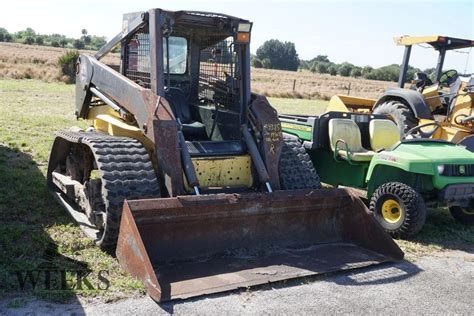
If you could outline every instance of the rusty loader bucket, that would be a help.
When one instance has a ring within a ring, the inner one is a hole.
[[[338,189],[279,191],[270,193],[223,194],[125,201],[117,249],[117,256],[123,268],[143,281],[149,295],[156,301],[184,298],[230,290],[259,284],[334,271],[361,267],[388,261],[403,259],[403,252],[374,220],[363,203],[348,190]]]

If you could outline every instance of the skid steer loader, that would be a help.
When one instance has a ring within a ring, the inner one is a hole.
[[[221,14],[190,11],[167,11],[152,8],[148,12],[124,14],[122,31],[94,56],[81,55],[77,63],[76,92],[76,117],[93,121],[92,127],[84,131],[76,128],[58,132],[53,145],[48,168],[48,183],[54,194],[89,236],[100,246],[116,248],[117,258],[126,271],[142,280],[150,296],[157,301],[189,297],[326,272],[359,267],[403,258],[403,252],[373,219],[362,202],[348,190],[321,189],[318,176],[300,143],[293,138],[283,136],[276,112],[264,97],[250,93],[250,40],[252,23],[245,20]],[[112,68],[99,61],[119,44],[121,48],[121,67]]]

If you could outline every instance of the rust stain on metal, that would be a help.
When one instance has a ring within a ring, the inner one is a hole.
[[[403,258],[403,253],[393,241],[374,220],[363,203],[347,190],[322,189],[318,190],[279,191],[272,193],[223,194],[194,196],[180,196],[172,198],[127,201],[122,219],[117,256],[123,267],[144,282],[150,295],[157,301],[196,296],[297,277],[359,267]],[[122,244],[128,236],[137,242],[137,248],[132,250]],[[136,249],[145,258],[145,265],[135,253]]]
[[[279,159],[283,143],[283,139],[281,125],[275,110],[264,96],[254,95],[254,98],[250,106],[250,116],[256,124],[262,134],[262,147],[263,151],[262,156],[270,178],[270,183],[273,189],[276,190],[280,189],[279,174]]]

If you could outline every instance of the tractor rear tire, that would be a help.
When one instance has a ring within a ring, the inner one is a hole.
[[[474,224],[474,209],[470,209],[464,208],[457,206],[453,206],[449,208],[451,214],[456,221],[460,223],[467,224]]]
[[[397,125],[400,131],[400,135],[404,136],[406,132],[418,125],[418,120],[413,112],[408,105],[396,100],[391,100],[385,102],[378,106],[374,109],[373,114],[386,115],[393,119]]]
[[[394,238],[408,238],[414,235],[420,231],[426,221],[427,209],[421,195],[408,185],[398,182],[391,182],[381,185],[373,194],[370,201],[370,209],[375,218],[384,229]]]
[[[297,137],[285,134],[283,135],[283,145],[279,165],[279,170],[281,187],[283,190],[304,189],[321,189],[321,184],[320,179],[309,156],[301,143]]]

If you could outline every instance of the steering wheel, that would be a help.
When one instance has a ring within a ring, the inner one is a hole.
[[[403,137],[403,139],[409,139],[408,136],[414,136],[417,132],[421,137],[422,138],[430,138],[436,131],[440,126],[440,123],[435,121],[436,122],[432,122],[425,124],[417,126],[407,131]],[[429,126],[435,126],[431,130],[427,132],[423,132],[422,129]]]
[[[458,76],[458,72],[456,70],[452,69],[446,71],[441,74],[439,81],[440,86],[444,86],[449,87],[455,82]]]

